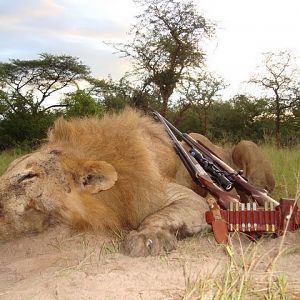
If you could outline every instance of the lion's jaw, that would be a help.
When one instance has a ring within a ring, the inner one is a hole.
[[[80,159],[72,151],[55,149],[51,148],[42,148],[38,151],[15,160],[0,179],[0,239],[9,239],[27,232],[41,232],[54,222],[62,221],[80,229],[91,227],[99,229],[117,227],[122,226],[119,215],[124,213],[124,208],[112,207],[114,198],[120,198],[115,185],[118,179],[118,175],[114,167],[105,161]]]
[[[66,193],[70,192],[70,188],[56,152],[46,149],[22,157],[14,161],[0,179],[0,239],[9,239],[23,233],[32,232],[40,232],[46,228],[52,221],[52,216],[56,214],[61,199]]]

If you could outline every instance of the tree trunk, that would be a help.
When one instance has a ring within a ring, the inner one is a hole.
[[[174,121],[174,124],[175,126],[179,124],[182,120],[185,112],[189,109],[191,105],[189,104],[186,105],[185,104],[179,112],[177,116]]]
[[[208,135],[207,134],[207,109],[204,109],[204,136]]]
[[[163,117],[166,117],[167,112],[168,108],[168,99],[165,94],[164,96],[163,94],[162,98],[163,100],[162,107],[160,113]]]
[[[280,112],[279,101],[280,100],[276,99],[276,111],[275,128],[275,134],[276,142],[276,146],[279,147],[281,146],[280,131]]]
[[[166,88],[164,89],[160,89],[161,94],[162,98],[162,107],[160,113],[163,117],[166,117],[167,112],[168,108],[169,99],[172,94],[175,87],[171,86],[173,87]]]

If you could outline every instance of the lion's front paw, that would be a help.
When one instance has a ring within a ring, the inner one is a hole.
[[[176,239],[174,235],[169,232],[165,230],[154,231],[148,230],[143,230],[139,232],[137,231],[131,231],[126,237],[124,243],[125,253],[131,256],[138,257],[152,255],[157,255],[163,252],[168,252],[174,249],[176,244]]]

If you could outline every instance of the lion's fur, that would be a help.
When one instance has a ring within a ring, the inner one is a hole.
[[[0,180],[0,238],[12,237],[29,232],[40,232],[55,221],[60,220],[78,228],[110,229],[125,228],[132,230],[125,240],[125,248],[130,255],[136,256],[157,254],[164,250],[174,249],[177,234],[183,236],[198,232],[205,226],[204,213],[206,207],[205,200],[191,190],[196,188],[190,177],[175,153],[172,143],[162,125],[135,110],[127,108],[122,113],[107,115],[101,119],[95,118],[74,119],[67,121],[62,118],[58,119],[48,134],[48,142],[38,150],[13,162]],[[203,136],[193,135],[199,138],[219,156],[229,162],[231,156],[220,148],[215,146]],[[236,160],[237,152],[233,152]]]
[[[243,170],[244,175],[248,178],[251,183],[258,187],[265,189],[270,192],[272,192],[275,186],[275,182],[271,165],[266,159],[258,147],[254,142],[250,141],[243,140],[238,143],[232,150],[232,160],[237,169]]]
[[[79,191],[77,197],[71,193],[63,200],[68,212],[65,214],[72,222],[81,227],[86,222],[93,226],[128,226],[135,229],[145,217],[163,206],[165,202],[164,188],[165,182],[174,178],[176,171],[176,157],[171,145],[170,140],[161,125],[128,108],[121,115],[109,115],[101,119],[96,118],[76,119],[69,121],[62,119],[57,120],[49,134],[49,141],[46,147],[63,149],[62,161],[70,157],[67,169],[74,174],[79,174],[82,167],[80,161],[107,161],[117,170],[118,178],[113,188],[92,196],[84,191]],[[95,201],[95,197],[100,199]]]

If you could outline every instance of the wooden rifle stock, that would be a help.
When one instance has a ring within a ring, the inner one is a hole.
[[[228,193],[229,192],[224,191],[214,183],[211,179],[209,180],[208,181],[206,177],[200,176],[198,180],[202,187],[203,187],[212,195],[216,198],[219,205],[224,209],[229,209],[230,205],[231,202],[238,203],[239,203],[239,199],[238,197]]]

